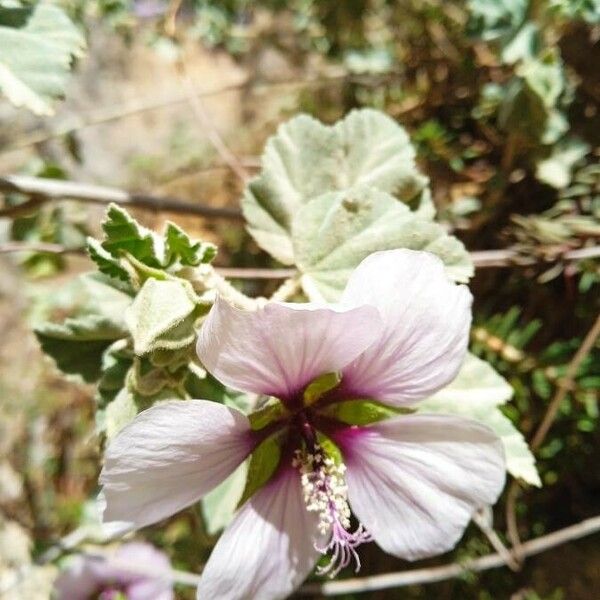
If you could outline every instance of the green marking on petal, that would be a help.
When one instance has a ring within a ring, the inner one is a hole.
[[[261,408],[248,415],[251,428],[256,431],[260,430],[275,422],[283,419],[289,415],[289,413],[283,404],[276,398],[270,398],[268,402]]]
[[[309,407],[318,401],[323,395],[337,387],[341,381],[341,374],[336,372],[330,372],[322,375],[313,380],[305,389],[303,395],[304,406]]]
[[[336,465],[343,463],[343,457],[340,449],[331,438],[319,431],[317,434],[317,440],[320,447],[325,456],[332,459]]]
[[[393,408],[373,400],[363,399],[353,399],[329,405],[320,411],[324,415],[334,418],[349,425],[366,425],[400,415],[413,413],[416,410],[409,408]]]
[[[261,442],[254,451],[251,456],[245,488],[238,505],[239,506],[243,505],[255,492],[266,484],[271,478],[275,472],[280,462],[281,456],[281,442],[282,432],[277,432]]]

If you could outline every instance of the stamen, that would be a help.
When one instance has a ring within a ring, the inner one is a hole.
[[[300,471],[305,503],[309,512],[318,512],[320,517],[318,527],[321,534],[331,533],[329,541],[325,547],[314,546],[322,554],[331,554],[331,558],[327,566],[316,569],[319,575],[328,575],[333,578],[354,559],[356,564],[355,573],[360,570],[360,560],[355,548],[364,543],[373,539],[361,523],[354,533],[349,531],[351,514],[347,499],[347,488],[344,475],[346,468],[344,464],[338,464],[332,459],[326,456],[319,445],[315,445],[313,452],[297,450],[292,465]]]

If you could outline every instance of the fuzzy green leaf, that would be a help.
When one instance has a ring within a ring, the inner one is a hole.
[[[108,404],[105,410],[105,426],[106,436],[108,440],[112,439],[124,427],[134,419],[138,412],[138,409],[133,396],[127,389],[122,389],[116,396],[114,400]]]
[[[93,238],[89,237],[87,240],[86,246],[89,256],[96,264],[100,272],[114,278],[126,281],[130,281],[130,274],[121,264],[119,259],[113,257],[108,251],[103,248],[101,243]]]
[[[216,255],[217,249],[214,244],[198,241],[192,241],[186,233],[174,223],[168,222],[165,231],[165,262],[169,265],[176,262],[184,266],[196,266],[202,263],[208,263],[212,261]]]
[[[158,348],[173,349],[181,348],[192,343],[195,337],[194,325],[196,304],[194,294],[189,283],[182,280],[169,280],[161,281],[151,278],[146,281],[132,304],[126,312],[125,319],[134,343],[134,350],[137,355],[143,355]]]
[[[405,131],[394,120],[375,110],[364,109],[354,111],[333,126],[327,126],[306,115],[301,115],[280,126],[276,134],[269,139],[262,157],[262,173],[250,182],[244,194],[242,206],[249,230],[259,245],[284,264],[294,264],[294,250],[290,236],[293,219],[304,204],[326,192],[344,190],[359,184],[376,187],[393,195],[404,202],[413,202],[423,196],[428,207],[420,207],[432,216],[430,197],[426,193],[428,179],[418,172],[415,162],[415,152]]]
[[[234,472],[219,485],[215,488],[202,499],[202,511],[208,534],[214,535],[227,526],[232,519],[236,509],[240,501],[245,488],[248,472],[248,461],[244,461]]]
[[[25,107],[39,115],[50,115],[54,112],[50,102],[63,95],[67,82],[73,57],[81,56],[85,47],[85,41],[82,35],[62,9],[45,1],[29,9],[11,8],[3,7],[0,16],[0,88],[12,103],[19,107]]]
[[[429,251],[440,257],[445,264],[448,275],[457,282],[466,282],[473,275],[473,266],[468,253],[460,241],[448,235],[441,225],[418,217],[407,206],[388,194],[371,188],[359,187],[347,191],[326,194],[305,205],[297,214],[292,229],[297,266],[302,274],[301,282],[305,292],[311,300],[337,301],[350,275],[362,260],[375,251],[402,248]]]
[[[45,323],[35,327],[35,334],[44,352],[52,357],[59,369],[65,373],[79,375],[87,382],[97,381],[101,374],[102,354],[116,340],[125,336],[126,332],[111,319],[98,315],[90,315],[77,318],[67,319],[63,324]]]
[[[536,166],[536,173],[537,179],[558,189],[565,188],[570,184],[574,167],[580,160],[586,156],[590,149],[589,145],[576,138],[567,138],[557,143],[552,149],[549,156],[539,161]]]
[[[123,209],[115,204],[111,204],[107,210],[105,219],[102,226],[107,238],[101,243],[103,248],[114,257],[127,253],[146,265],[153,267],[160,267],[164,253],[164,247],[158,236],[148,229],[142,226]]]
[[[507,470],[513,475],[532,485],[540,486],[541,482],[535,466],[535,459],[522,435],[511,422],[497,407],[505,403],[512,397],[513,391],[511,387],[489,364],[469,353],[458,375],[452,383],[418,405],[418,412],[452,414],[474,419],[488,426],[500,437],[505,451]]]
[[[242,496],[239,502],[240,506],[250,498],[254,493],[268,482],[275,472],[279,464],[281,456],[281,434],[278,432],[264,439],[256,448],[251,455],[246,483]]]
[[[98,390],[97,397],[101,405],[105,405],[108,402],[114,399],[119,390],[125,386],[127,374],[131,367],[133,359],[132,352],[128,347],[127,339],[122,339],[115,342],[107,348],[102,357],[101,371],[101,375],[98,381]]]

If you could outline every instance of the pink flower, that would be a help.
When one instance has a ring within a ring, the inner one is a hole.
[[[242,505],[216,545],[204,571],[198,598],[257,599],[284,598],[300,585],[323,553],[331,553],[330,562],[322,571],[334,574],[353,560],[359,565],[358,545],[372,539],[390,554],[411,560],[442,553],[455,545],[477,507],[495,502],[504,484],[505,470],[501,441],[487,428],[471,420],[442,415],[402,414],[358,427],[342,415],[348,400],[367,399],[396,408],[409,407],[449,383],[456,375],[466,352],[471,315],[469,290],[448,281],[441,261],[429,253],[400,250],[376,253],[364,260],[352,275],[339,305],[270,304],[254,312],[239,311],[218,299],[199,333],[198,353],[207,370],[231,388],[279,398],[278,418],[261,428],[237,411],[216,403],[200,400],[166,402],[141,413],[109,446],[101,479],[107,503],[104,519],[129,521],[140,527],[162,519],[195,502],[223,480],[265,440],[276,439],[281,457],[270,479]],[[315,392],[315,380],[327,373],[341,373],[341,380]],[[360,524],[351,528],[351,510]]]
[[[64,571],[60,574],[55,583],[55,592],[57,600],[172,600],[173,596],[169,560],[164,554],[148,544],[132,542],[121,546],[114,554],[106,559],[84,556],[76,556]],[[140,569],[155,575],[140,574]]]

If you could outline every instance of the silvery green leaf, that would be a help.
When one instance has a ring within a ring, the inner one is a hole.
[[[372,186],[389,193],[402,201],[418,205],[428,182],[427,178],[418,172],[415,162],[415,152],[404,129],[392,119],[374,109],[354,110],[333,126],[327,126],[306,115],[301,115],[280,126],[276,133],[267,143],[262,159],[262,173],[250,182],[243,197],[242,206],[249,230],[260,246],[284,264],[294,264],[294,251],[290,234],[293,221],[299,210],[312,199],[327,192],[348,189],[358,184]],[[427,210],[431,212],[430,198],[425,197],[424,202],[430,202]]]
[[[62,9],[48,2],[41,2],[29,9],[11,8],[3,7],[0,13],[0,88],[12,103],[19,107],[25,107],[39,115],[50,115],[54,112],[51,105],[51,101],[63,95],[70,71],[72,58],[81,56],[85,47],[85,41],[82,35]]]
[[[143,264],[157,268],[161,266],[164,260],[164,243],[158,235],[138,223],[126,210],[115,204],[111,204],[108,208],[102,226],[106,237],[101,245],[112,257],[118,257],[124,253],[128,253]]]
[[[540,486],[541,482],[535,466],[535,459],[522,435],[511,422],[498,408],[512,397],[513,391],[510,385],[487,363],[471,354],[467,354],[464,364],[454,381],[431,397],[423,401],[417,405],[418,412],[429,413],[433,412],[457,415],[474,419],[488,426],[500,437],[505,451],[507,470],[515,477],[519,478],[532,485]]]
[[[580,19],[591,24],[596,24],[600,23],[600,0],[550,0],[549,5],[551,9],[556,11],[563,16],[571,20]]]
[[[473,266],[468,253],[460,241],[448,235],[442,226],[431,221],[419,218],[406,205],[387,193],[363,186],[342,192],[334,192],[322,195],[304,206],[297,214],[292,229],[292,234],[297,265],[300,271],[303,289],[311,300],[337,301],[350,275],[362,260],[375,251],[403,248],[428,251],[438,255],[445,264],[449,276],[457,282],[466,282],[473,275]]]
[[[143,355],[158,348],[175,349],[189,345],[194,339],[195,335],[194,328],[196,303],[194,298],[194,294],[189,283],[182,280],[158,280],[150,278],[146,280],[140,291],[132,304],[125,313],[125,319],[134,343],[134,350],[137,355]]]
[[[124,388],[116,395],[115,399],[106,406],[104,418],[105,418],[105,426],[106,436],[108,440],[112,439],[118,432],[136,417],[138,409],[133,396],[128,390]]]
[[[57,365],[64,373],[80,375],[85,381],[90,382],[96,381],[101,376],[101,365],[103,352],[115,341],[127,335],[126,331],[111,319],[100,315],[90,315],[67,319],[62,324],[42,323],[34,329],[37,338],[44,352],[53,358]]]
[[[487,41],[497,40],[504,37],[512,37],[522,25],[526,18],[530,0],[468,0],[467,5],[469,13],[468,32],[472,35]]]
[[[125,386],[126,377],[133,363],[133,352],[129,347],[127,339],[122,339],[115,342],[105,350],[102,356],[101,371],[101,375],[98,381],[97,394],[97,400],[101,406],[114,399],[119,390]]]
[[[111,320],[117,326],[126,331],[124,316],[125,311],[128,307],[132,303],[133,299],[127,286],[119,287],[121,284],[116,282],[110,278],[98,273],[86,273],[79,278],[79,282],[84,296],[84,301],[80,312],[87,314],[96,314]]]
[[[560,107],[565,89],[565,77],[560,57],[550,52],[540,59],[531,59],[523,62],[516,70],[517,75],[510,80],[506,86],[499,105],[497,118],[499,126],[504,130],[513,132],[545,144],[555,143],[568,130],[568,123]]]
[[[90,257],[96,264],[100,272],[113,278],[125,281],[130,281],[130,274],[126,268],[124,268],[119,259],[112,256],[108,251],[103,248],[101,243],[94,238],[88,237],[86,241],[86,248]]]
[[[202,263],[208,263],[212,261],[216,254],[217,250],[216,246],[210,243],[198,241],[194,241],[179,227],[175,223],[167,222],[164,236],[165,240],[165,259],[166,265],[170,265],[175,262],[183,266],[196,266]]]
[[[537,179],[555,188],[560,189],[567,187],[571,181],[574,167],[589,151],[589,146],[579,139],[573,138],[569,138],[560,142],[553,147],[549,156],[539,161],[536,166],[536,173]]]
[[[504,63],[511,64],[523,59],[532,57],[538,52],[540,45],[539,31],[536,24],[527,20],[530,6],[530,0],[468,0],[469,20],[467,28],[470,35],[489,42],[495,42],[499,46],[501,58]]]
[[[523,62],[517,69],[517,74],[525,80],[528,85],[538,96],[546,107],[550,108],[556,106],[559,98],[565,87],[565,77],[562,62],[559,55],[554,52],[547,52],[541,59],[531,59]]]
[[[207,531],[210,535],[214,535],[227,526],[231,520],[244,491],[248,472],[248,461],[244,461],[234,472],[219,485],[206,495],[202,500],[202,512],[206,526]]]
[[[526,22],[516,33],[512,39],[508,40],[502,49],[501,54],[502,61],[507,64],[513,64],[521,60],[529,59],[534,57],[538,51],[540,46],[540,38],[539,29],[537,25],[531,22]]]

